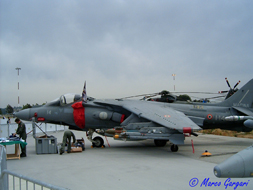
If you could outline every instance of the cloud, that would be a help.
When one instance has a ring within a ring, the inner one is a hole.
[[[20,88],[21,104],[32,103],[41,103],[51,100],[64,93],[73,92],[81,93],[83,83],[86,79],[88,94],[98,98],[116,98],[158,91],[166,89],[172,91],[175,84],[179,91],[219,91],[227,88],[224,78],[228,77],[233,84],[240,80],[245,83],[252,78],[252,28],[252,1],[232,1],[228,2],[212,1],[127,1],[120,0],[98,1],[25,1],[1,1],[0,36],[1,40],[0,58],[1,90],[0,107],[4,107],[8,104],[17,105],[17,76],[16,67],[21,67],[20,78],[21,90]],[[172,77],[172,73],[176,73],[176,82]]]

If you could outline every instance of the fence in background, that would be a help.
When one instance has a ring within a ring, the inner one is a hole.
[[[45,183],[41,181],[33,179],[29,177],[12,172],[7,170],[6,154],[6,150],[4,146],[0,145],[0,189],[4,190],[8,190],[10,189],[15,190],[15,189],[19,190],[23,189],[44,190],[66,190],[68,189],[64,188]]]
[[[2,138],[9,137],[12,133],[16,133],[16,130],[18,126],[16,123],[13,123],[9,124],[0,124],[0,138]],[[59,125],[47,123],[40,123],[42,124],[38,124],[38,125],[43,131],[47,133],[48,132],[53,132],[62,131],[68,129],[68,126]],[[28,135],[31,134],[32,136],[33,132],[32,134],[33,127],[32,126],[32,122],[24,122],[26,126],[26,131]],[[42,133],[38,127],[36,130],[36,133]]]
[[[6,150],[4,146],[0,145],[0,189],[8,190],[11,189],[16,190],[14,189],[20,190],[18,189],[49,190],[67,190],[67,189],[45,183],[41,181],[33,179],[24,175],[15,173],[11,171],[7,170],[6,154]],[[12,121],[11,124],[5,124],[6,122],[1,120],[0,129],[0,138],[4,138],[9,137],[12,133],[16,133],[16,130],[18,126],[15,122]],[[47,123],[42,123],[37,125],[46,133],[49,132],[53,132],[62,131],[68,129],[68,127],[67,126],[51,124]],[[33,135],[33,129],[32,122],[24,122],[26,126],[26,131],[28,135]],[[36,131],[36,133],[42,133],[42,132],[37,126]]]

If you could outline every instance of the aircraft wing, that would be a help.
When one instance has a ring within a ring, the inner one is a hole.
[[[144,118],[151,121],[155,123],[157,123],[167,128],[178,130],[179,132],[183,132],[184,127],[189,127],[195,131],[196,130],[201,130],[201,128],[197,125],[183,113],[179,111],[177,111],[172,108],[168,107],[163,103],[158,103],[142,101],[137,102],[133,104],[127,104],[123,105],[123,109],[124,108],[140,117]]]
[[[177,130],[182,133],[184,132],[184,128],[191,128],[192,132],[195,131],[201,130],[201,128],[197,125],[183,113],[179,111],[174,110],[174,109],[169,107],[164,103],[153,102],[145,101],[121,100],[105,100],[101,101],[95,101],[95,104],[96,103],[108,106],[119,106],[133,113],[138,116],[138,117],[143,118],[163,126],[164,127],[171,129]]]

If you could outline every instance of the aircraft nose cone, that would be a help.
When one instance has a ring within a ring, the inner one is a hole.
[[[243,177],[244,175],[244,163],[242,157],[237,154],[233,156],[226,160],[214,167],[214,175],[217,177],[225,178],[232,177]]]
[[[217,177],[226,178],[239,177],[237,178],[244,177],[252,177],[253,175],[253,167],[252,163],[253,157],[253,146],[251,146],[247,148],[232,156],[226,160],[214,167],[214,175]]]
[[[20,119],[23,120],[30,120],[31,116],[30,118],[30,109],[24,109],[26,110],[22,110],[20,111],[15,113],[14,115]]]
[[[214,169],[214,175],[217,177],[221,177],[221,171],[219,167],[220,166],[215,166]]]

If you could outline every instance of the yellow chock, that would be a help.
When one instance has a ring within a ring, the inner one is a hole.
[[[206,150],[203,154],[202,152],[202,156],[211,156],[212,154]]]
[[[91,147],[92,148],[94,148],[92,144]]]

